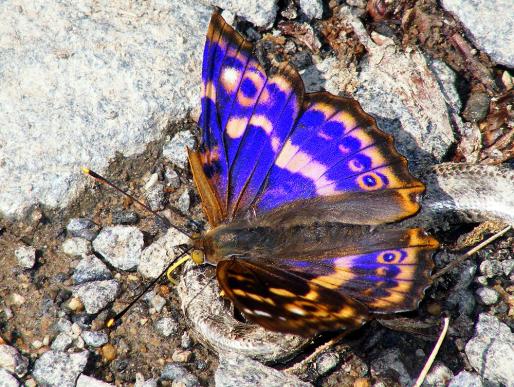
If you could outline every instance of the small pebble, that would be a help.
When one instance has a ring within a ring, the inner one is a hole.
[[[99,380],[92,377],[81,374],[77,380],[75,387],[114,387],[114,385]]]
[[[145,298],[149,305],[153,310],[154,313],[160,313],[165,305],[166,303],[166,299],[165,299],[161,296],[157,294],[152,293],[148,293],[146,297]]]
[[[117,352],[116,348],[112,345],[112,344],[108,343],[101,348],[101,352],[102,358],[106,361],[110,362],[114,360],[116,358]]]
[[[502,268],[504,273],[506,277],[508,277],[513,273],[514,269],[514,259],[510,259],[502,261]]]
[[[301,9],[306,16],[310,19],[321,19],[323,12],[323,2],[320,0],[300,0],[299,3]]]
[[[172,356],[172,360],[179,363],[186,363],[190,361],[192,357],[192,352],[187,350],[178,349],[173,352]]]
[[[172,318],[170,317],[163,317],[155,322],[154,326],[157,332],[161,335],[165,337],[168,337],[177,333],[178,333],[179,327],[178,323]]]
[[[10,373],[6,370],[2,368],[0,368],[0,386],[5,387],[18,387],[19,383],[17,379]]]
[[[63,386],[74,386],[78,377],[84,370],[88,361],[89,355],[89,351],[84,351],[70,354],[65,352],[57,351],[47,351],[40,356],[35,362],[32,375],[40,385]]]
[[[85,218],[72,218],[69,222],[66,228],[69,235],[86,239],[86,240],[91,241],[98,235],[99,228],[96,224],[89,219]]]
[[[175,363],[172,363],[165,365],[161,374],[160,378],[164,380],[168,380],[172,381],[183,377],[189,374],[189,371],[182,365]]]
[[[146,201],[148,206],[154,211],[160,211],[164,209],[166,204],[165,188],[164,184],[160,182],[157,182],[150,187],[150,188],[146,190],[145,195]]]
[[[20,306],[24,304],[26,300],[25,299],[24,297],[17,293],[12,293],[7,297],[7,301],[8,305],[13,306]]]
[[[0,369],[4,369],[20,377],[24,376],[27,372],[29,363],[28,359],[21,355],[18,350],[14,347],[10,346],[6,344],[0,344]]]
[[[481,274],[485,276],[487,278],[493,278],[493,277],[501,275],[503,271],[501,262],[494,260],[484,260],[480,265],[480,270]]]
[[[190,335],[186,332],[185,331],[181,337],[181,347],[184,349],[190,349],[193,343]]]
[[[115,300],[119,292],[120,286],[116,280],[104,280],[102,281],[94,281],[79,285],[73,287],[72,291],[75,297],[78,297],[84,305],[85,309],[88,314],[96,314],[106,307],[107,305]]]
[[[334,352],[327,352],[320,355],[317,359],[315,365],[317,371],[319,375],[325,375],[336,367],[339,363],[339,355]]]
[[[65,254],[72,256],[80,256],[88,254],[91,252],[91,242],[83,238],[76,237],[72,237],[65,240],[62,245],[62,249]]]
[[[106,264],[94,255],[91,254],[84,257],[77,265],[74,272],[72,277],[75,284],[77,285],[93,281],[108,280],[112,278],[112,275]]]
[[[72,311],[77,312],[84,310],[84,305],[78,297],[72,297],[67,304],[67,308]]]
[[[446,301],[448,308],[453,309],[457,308],[460,314],[470,315],[473,313],[476,303],[475,298],[470,290],[464,289],[456,290],[451,292]]]
[[[432,366],[430,370],[425,379],[425,383],[431,386],[447,386],[449,382],[454,376],[453,372],[444,364],[439,362],[435,362]]]
[[[139,216],[137,212],[132,210],[114,210],[112,213],[112,223],[116,225],[120,224],[123,225],[133,225],[138,223],[139,221]]]
[[[136,226],[128,226],[116,225],[118,226],[107,227],[103,228],[93,242],[93,247],[95,251],[99,253],[113,266],[122,270],[134,270],[138,265],[144,244],[144,240],[142,232]]]
[[[59,333],[54,340],[51,345],[51,349],[55,351],[65,351],[71,347],[73,343],[73,337],[66,333]]]
[[[157,387],[158,385],[158,380],[153,378],[152,378],[145,380],[143,375],[140,373],[136,373],[136,378],[135,382],[134,387]]]
[[[195,146],[195,140],[193,135],[188,131],[181,131],[176,134],[172,139],[164,144],[163,148],[162,155],[172,163],[183,169],[187,167],[188,158],[186,148],[193,149]]]
[[[29,269],[33,268],[36,262],[36,250],[31,246],[23,246],[18,247],[15,251],[15,255],[19,266]]]
[[[189,190],[186,189],[180,196],[177,202],[177,209],[183,213],[187,213],[189,210],[191,201],[190,196]]]
[[[466,371],[462,371],[452,379],[448,385],[448,387],[483,387],[484,385],[480,376],[474,373]]]
[[[495,290],[491,288],[484,287],[476,289],[476,293],[479,302],[485,305],[492,305],[496,304],[499,300],[499,293]]]
[[[479,276],[475,277],[475,282],[483,286],[487,286],[488,285],[488,281],[487,277],[482,275],[483,276]]]
[[[180,184],[180,178],[176,171],[171,167],[170,166],[166,166],[164,174],[165,181],[168,187],[172,189],[176,189],[179,188]]]
[[[108,342],[108,337],[107,333],[95,331],[97,332],[91,331],[84,331],[80,334],[86,345],[87,345],[94,348],[98,348],[102,346]]]

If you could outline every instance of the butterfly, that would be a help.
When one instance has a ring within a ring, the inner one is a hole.
[[[252,53],[252,46],[215,11],[209,25],[203,56],[200,127],[201,143],[196,151],[188,150],[189,161],[204,213],[211,228],[193,240],[194,253],[201,256],[204,262],[216,266],[216,276],[222,292],[249,320],[273,331],[309,336],[324,331],[357,328],[376,314],[414,310],[430,283],[430,274],[433,267],[432,255],[439,242],[419,228],[401,230],[383,226],[415,214],[420,209],[419,200],[425,186],[410,174],[406,159],[395,150],[392,138],[381,131],[372,117],[365,113],[357,101],[323,92],[306,93],[302,79],[290,64],[282,64],[268,74]]]

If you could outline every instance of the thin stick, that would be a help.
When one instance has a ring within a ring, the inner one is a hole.
[[[192,247],[190,247],[180,254],[171,262],[167,266],[159,275],[146,286],[144,290],[125,307],[122,311],[118,313],[112,318],[107,321],[106,326],[108,329],[115,325],[115,323],[121,319],[125,314],[147,291],[154,286],[161,277],[172,267],[177,267],[178,262],[182,263],[186,260],[182,258],[186,256],[192,249]]]
[[[87,168],[82,167],[82,172],[87,175],[94,178],[96,180],[113,188],[122,194],[129,198],[136,203],[146,210],[154,215],[164,223],[167,228],[173,228],[183,234],[190,238],[192,237],[190,233],[186,231],[175,225],[171,224],[169,220],[162,216],[142,202],[107,179],[99,174]]]
[[[432,365],[445,337],[448,330],[450,320],[449,317],[445,317],[443,321],[443,328],[437,342],[432,351],[426,363],[416,381],[413,387],[420,387],[422,384]]]
[[[467,259],[472,255],[484,247],[500,237],[510,230],[513,226],[509,225],[489,238],[479,244],[471,249],[467,252],[453,261],[445,267],[438,272],[432,276],[432,281],[440,277],[448,272],[460,264]]]

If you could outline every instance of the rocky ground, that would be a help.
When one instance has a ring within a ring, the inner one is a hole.
[[[170,240],[157,219],[106,187],[79,173],[83,164],[102,173],[187,230],[197,230],[205,223],[183,149],[197,144],[201,51],[213,4],[224,9],[223,16],[256,44],[256,54],[267,67],[287,59],[299,69],[308,91],[325,89],[335,94],[354,96],[377,120],[381,128],[393,134],[398,148],[408,157],[414,174],[443,161],[514,164],[513,96],[514,12],[509,0],[478,1],[434,0],[261,1],[257,7],[242,1],[206,1],[194,5],[181,0],[167,3],[112,2],[82,2],[78,5],[14,2],[0,4],[0,180],[0,379],[0,385],[92,385],[183,386],[206,385],[296,385],[379,386],[412,385],[432,349],[443,315],[452,317],[448,336],[427,378],[426,385],[477,386],[514,386],[514,235],[512,231],[436,281],[417,311],[370,323],[303,364],[299,363],[333,336],[316,337],[301,355],[282,363],[265,365],[237,354],[215,353],[199,341],[181,310],[176,288],[163,277],[129,312],[114,330],[104,327],[108,316],[123,309],[179,250],[186,239],[175,233]],[[432,230],[444,244],[435,257],[436,272],[495,228],[454,222],[450,220]]]

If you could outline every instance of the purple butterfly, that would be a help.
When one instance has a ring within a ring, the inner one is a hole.
[[[217,278],[222,291],[247,318],[269,329],[308,336],[321,331],[356,328],[376,313],[389,313],[415,309],[430,283],[431,256],[439,243],[419,229],[398,230],[380,226],[411,216],[419,210],[419,197],[425,186],[410,174],[406,160],[394,148],[392,138],[379,130],[374,119],[364,111],[355,100],[325,93],[305,93],[303,82],[296,70],[289,65],[281,65],[272,75],[268,75],[252,54],[252,45],[223,20],[217,12],[211,18],[204,51],[202,78],[202,112],[199,122],[202,132],[202,141],[198,152],[189,151],[189,160],[205,213],[212,228],[193,241],[195,248],[202,253],[206,262],[217,266]]]

